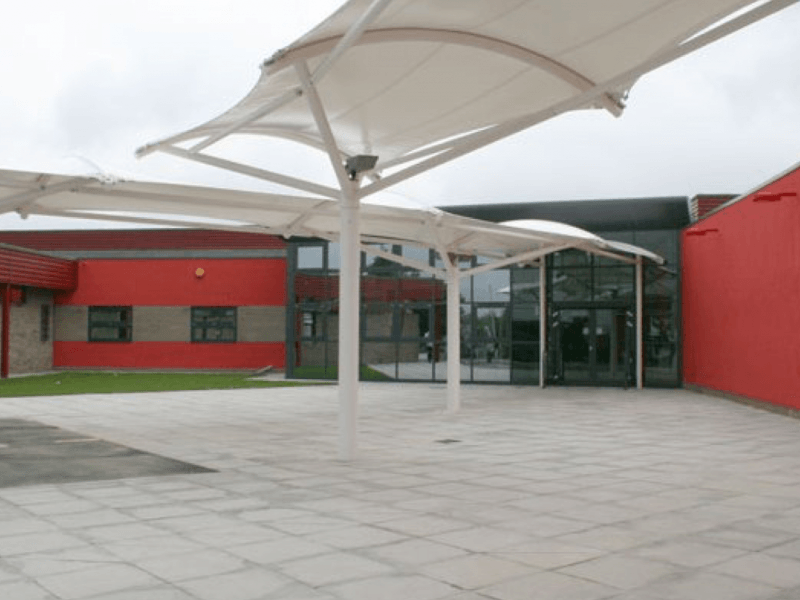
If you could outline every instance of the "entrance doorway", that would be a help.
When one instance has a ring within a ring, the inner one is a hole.
[[[551,347],[551,382],[563,385],[593,385],[626,386],[632,384],[633,311],[625,307],[600,308],[599,307],[557,309],[553,313]]]

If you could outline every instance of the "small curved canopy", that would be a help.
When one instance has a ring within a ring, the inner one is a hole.
[[[315,86],[341,156],[378,155],[377,171],[411,161],[456,138],[506,125],[517,131],[571,109],[602,108],[619,115],[628,89],[640,75],[735,29],[712,26],[744,9],[762,4],[742,25],[792,3],[782,0],[764,3],[749,0],[435,0],[350,0],[313,30],[263,63],[260,79],[250,93],[233,108],[205,124],[142,149],[141,153],[196,139],[190,150],[197,151],[233,133],[283,137],[324,149],[330,145],[307,103],[308,85]]]
[[[115,180],[107,177],[75,176],[0,170],[0,212],[16,211],[24,215],[31,214],[124,221],[140,223],[252,231],[288,237],[301,236],[339,241],[341,203],[333,200],[163,183]],[[361,206],[361,240],[367,251],[378,251],[369,244],[408,244],[435,249],[444,255],[479,255],[495,261],[531,260],[560,249],[579,248],[591,252],[615,255],[622,260],[629,260],[631,256],[645,256],[660,263],[661,258],[635,246],[619,248],[595,235],[575,227],[547,221],[518,221],[508,225],[492,223],[448,213],[435,209],[407,209],[366,203]]]

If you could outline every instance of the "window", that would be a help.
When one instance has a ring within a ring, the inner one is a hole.
[[[191,318],[192,342],[235,342],[237,335],[237,315],[235,307],[192,307]]]
[[[89,342],[130,342],[132,335],[132,307],[108,306],[90,306],[88,315],[89,327]]]
[[[40,341],[45,342],[49,341],[50,337],[50,306],[46,304],[40,306]]]

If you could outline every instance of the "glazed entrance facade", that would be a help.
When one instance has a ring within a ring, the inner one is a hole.
[[[546,256],[546,333],[544,361],[540,361],[541,309],[538,263],[487,272],[462,279],[460,288],[461,346],[460,366],[462,382],[539,385],[541,363],[545,364],[544,382],[548,385],[592,385],[625,387],[635,385],[635,266],[575,249]],[[445,381],[447,330],[445,284],[431,276],[387,260],[363,254],[362,259],[361,320],[361,352],[362,378],[408,381]],[[287,377],[336,378],[338,358],[338,244],[306,239],[290,245],[287,317]],[[647,266],[644,270],[643,335],[643,362],[645,386],[679,387],[678,317],[677,231],[649,232],[622,232],[606,237],[647,247],[647,241],[669,261],[666,267]],[[438,266],[441,261],[434,251],[389,245],[381,249]],[[481,265],[479,257],[468,260],[471,266]]]

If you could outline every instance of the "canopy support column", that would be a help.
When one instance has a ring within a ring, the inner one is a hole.
[[[7,283],[3,285],[2,298],[2,317],[1,321],[2,331],[0,342],[0,378],[8,378],[9,372],[10,323],[10,307],[11,285]]]
[[[360,205],[357,193],[357,182],[353,181],[350,185],[343,187],[341,204],[340,223],[341,232],[340,239],[341,260],[339,290],[339,341],[338,346],[339,428],[339,458],[346,461],[354,459],[357,451],[357,430],[359,383],[360,283]]]
[[[636,342],[636,385],[637,389],[643,389],[643,289],[643,270],[642,257],[637,255],[635,265],[636,287],[636,326],[635,330]]]
[[[450,261],[447,265],[447,413],[457,413],[460,409],[460,284],[460,280],[457,261]]]
[[[546,280],[546,261],[544,256],[539,259],[539,313],[540,329],[539,333],[540,337],[539,348],[539,382],[540,388],[545,388],[546,372],[546,353],[547,345],[546,341],[547,323],[546,315],[547,311]]]

